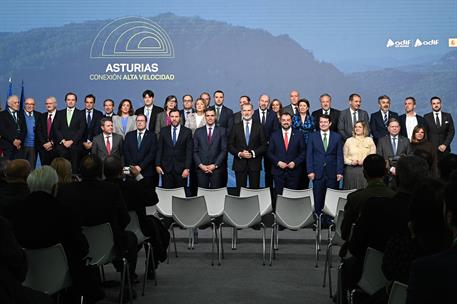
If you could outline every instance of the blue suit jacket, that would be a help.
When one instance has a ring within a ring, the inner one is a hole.
[[[138,150],[137,131],[136,131],[131,131],[126,134],[124,142],[124,162],[126,166],[134,165],[138,165],[142,169],[141,174],[146,177],[152,177],[155,171],[155,160],[157,145],[157,141],[156,136],[152,131],[146,130],[143,136],[140,147]]]
[[[292,131],[287,151],[285,149],[283,137],[281,129],[272,133],[271,135],[267,153],[267,155],[271,161],[272,165],[271,171],[272,175],[279,175],[284,174],[285,170],[279,168],[276,164],[280,161],[287,163],[292,161],[297,165],[293,170],[287,169],[289,171],[300,172],[306,156],[306,152],[304,139],[301,133],[296,131]]]
[[[264,126],[263,124],[264,132],[265,136],[268,142],[272,133],[277,130],[280,126],[279,127],[279,122],[276,115],[272,110],[268,109],[266,115],[266,121]],[[260,110],[258,109],[256,110],[255,110],[252,118],[254,122],[257,122],[261,124],[261,119]]]
[[[326,152],[324,149],[323,142],[321,137],[320,130],[310,134],[308,141],[306,161],[307,169],[307,173],[315,173],[315,179],[320,179],[325,175],[332,178],[339,174],[343,174],[344,167],[343,154],[343,142],[340,134],[332,131],[330,133],[328,145]]]
[[[382,115],[380,110],[377,111],[371,114],[370,121],[370,130],[373,136],[374,142],[377,143],[379,139],[389,134],[387,128],[384,124],[384,119]],[[396,118],[398,121],[398,115],[396,112],[388,111],[388,119],[392,118]]]
[[[208,144],[207,130],[206,126],[196,129],[194,134],[193,143],[194,141],[193,150],[193,154],[195,165],[197,166],[201,164],[207,165],[214,164],[220,167],[225,163],[225,159],[227,154],[227,139],[225,129],[220,127],[215,127],[212,131],[212,137],[211,144]]]

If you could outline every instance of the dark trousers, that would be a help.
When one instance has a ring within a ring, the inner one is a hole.
[[[122,257],[125,257],[129,264],[130,273],[132,276],[135,272],[137,261],[137,257],[138,241],[136,236],[133,232],[129,231],[122,231],[119,236],[119,240],[115,239],[115,245],[117,249],[118,258],[113,264],[119,272],[122,268]]]
[[[19,150],[18,151],[15,147],[12,149],[7,149],[3,150],[3,157],[4,157],[9,160],[22,159],[24,159],[24,155],[23,148],[22,148]]]
[[[264,165],[265,179],[265,187],[269,187],[271,190],[273,186],[273,181],[274,179],[272,174],[271,173],[271,169],[272,165],[270,159],[269,161],[268,157],[264,157],[263,161]]]
[[[297,168],[296,170],[292,171],[288,170],[284,170],[283,174],[273,176],[274,180],[275,188],[275,194],[278,195],[282,195],[283,189],[284,188],[295,189],[295,190],[299,189],[300,177],[300,175],[301,169]]]
[[[337,189],[339,188],[339,184],[336,180],[336,176],[330,178],[326,176],[324,176],[319,179],[314,179],[313,182],[313,190],[315,206],[315,213],[319,215],[321,213],[324,206],[325,200],[326,189],[328,188]]]
[[[70,161],[72,166],[72,173],[76,175],[79,171],[79,166],[81,151],[78,147],[72,147],[68,149],[66,148],[62,145],[58,145],[56,149],[58,156],[63,157]],[[73,144],[76,145],[78,144]]]
[[[207,174],[200,170],[199,168],[197,172],[196,172],[198,180],[198,187],[200,187],[210,189],[215,189],[220,188],[226,186],[226,184],[223,184],[223,180],[222,175],[223,175],[223,171],[226,171],[224,167],[217,168],[219,169],[214,170],[212,174]]]
[[[235,171],[236,183],[236,185],[238,189],[242,187],[247,187],[248,176],[249,178],[249,188],[254,189],[259,189],[260,187],[260,171],[251,171],[247,170],[245,171]]]
[[[50,165],[53,159],[57,157],[57,154],[55,150],[54,149],[49,151],[43,150],[45,149],[40,149],[39,152],[40,159],[41,165]]]
[[[162,176],[162,187],[168,189],[183,187],[187,187],[187,178],[182,178],[181,173],[177,173],[173,171],[174,172],[168,172],[163,175]]]
[[[189,191],[191,196],[195,196],[197,195],[198,181],[197,169],[194,163],[190,171],[189,178]]]
[[[23,147],[24,153],[24,158],[29,161],[30,164],[33,170],[36,166],[37,154],[35,148],[36,147]]]

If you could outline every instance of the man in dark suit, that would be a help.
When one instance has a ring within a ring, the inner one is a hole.
[[[226,170],[225,164],[225,160],[227,153],[227,138],[224,128],[217,127],[215,123],[216,119],[216,115],[214,109],[207,109],[205,112],[206,126],[197,129],[194,134],[193,143],[193,155],[194,161],[198,169],[197,170],[198,186],[200,187],[214,189],[224,187],[222,176],[222,171]]]
[[[106,117],[111,117],[111,118],[115,115],[114,111],[114,107],[115,105],[113,100],[108,98],[103,101],[103,107],[104,111],[103,116]]]
[[[180,112],[182,120],[182,125],[185,125],[186,120],[188,115],[195,112],[195,110],[193,107],[193,99],[192,95],[188,94],[187,94],[182,97],[183,108]]]
[[[23,146],[24,154],[24,158],[28,160],[32,168],[35,168],[38,154],[37,153],[38,144],[37,135],[37,129],[40,118],[41,113],[35,110],[35,99],[30,97],[25,99],[24,103],[24,107],[23,114],[26,125],[27,131],[24,141]]]
[[[324,114],[319,117],[319,131],[310,134],[307,147],[306,164],[309,179],[313,182],[314,208],[317,215],[321,214],[324,205],[326,188],[338,189],[338,183],[343,177],[344,164],[343,157],[343,143],[341,135],[330,130],[331,124],[330,116]]]
[[[240,111],[237,112],[233,114],[233,123],[234,125],[242,122],[242,113],[241,115],[242,106],[245,104],[250,104],[251,102],[251,100],[249,96],[244,95],[240,97],[239,100]]]
[[[430,101],[433,111],[429,113],[424,116],[428,126],[428,137],[430,141],[438,150],[438,155],[440,159],[447,154],[451,152],[450,146],[454,137],[455,133],[453,119],[450,113],[442,112],[442,105],[441,100],[438,96],[433,96]]]
[[[157,140],[154,132],[146,129],[147,119],[143,113],[136,116],[136,126],[137,130],[128,132],[125,137],[124,144],[124,162],[125,166],[133,167],[143,176],[146,181],[145,182],[155,187],[157,184],[158,177],[155,171],[155,160],[157,148]]]
[[[319,130],[319,116],[323,114],[331,116],[330,117],[332,122],[333,122],[330,128],[330,130],[334,132],[338,132],[338,121],[340,113],[340,111],[334,108],[332,108],[332,98],[330,94],[325,93],[320,96],[320,100],[321,108],[313,112],[312,113],[316,127],[316,130]]]
[[[86,128],[83,137],[83,155],[87,155],[91,151],[93,143],[93,138],[97,135],[101,133],[100,120],[104,117],[103,113],[99,111],[94,108],[96,100],[95,95],[90,94],[85,97],[84,101],[85,107],[84,111],[86,122]]]
[[[375,144],[377,144],[379,139],[387,135],[388,135],[387,125],[390,118],[398,118],[398,114],[396,112],[390,111],[391,102],[390,97],[386,95],[383,95],[378,98],[378,102],[380,110],[375,112],[371,114],[370,121],[370,128]]]
[[[115,252],[117,259],[126,258],[130,265],[130,273],[132,277],[135,272],[137,257],[137,239],[133,232],[124,231],[130,220],[130,217],[121,193],[118,187],[110,183],[104,181],[100,181],[102,174],[102,161],[95,155],[87,155],[81,161],[80,173],[82,178],[81,182],[72,183],[59,185],[57,197],[60,201],[71,209],[73,215],[80,227],[85,226],[93,226],[109,222],[111,226],[113,233]],[[120,266],[116,262],[114,266]]]
[[[23,113],[19,112],[19,99],[15,94],[7,98],[7,107],[4,111],[0,112],[0,148],[3,152],[3,156],[11,160],[24,157],[24,153],[23,146],[27,131],[26,125]]]
[[[408,285],[407,304],[438,303],[457,303],[457,244],[455,240],[457,239],[457,183],[453,182],[446,187],[445,202],[445,220],[451,232],[452,238],[454,241],[450,248],[438,254],[417,259],[412,263]]]
[[[77,173],[79,168],[79,162],[81,153],[83,137],[86,126],[84,112],[79,110],[75,107],[77,100],[77,94],[70,92],[65,95],[66,108],[57,112],[53,123],[53,127],[55,134],[56,140],[55,144],[58,155],[67,159],[71,162],[73,173]]]
[[[249,187],[255,189],[260,187],[260,173],[262,166],[261,162],[263,154],[267,151],[267,144],[266,139],[262,125],[253,121],[252,118],[254,110],[252,104],[247,104],[242,107],[242,113],[243,121],[233,127],[233,129],[229,136],[228,147],[229,152],[233,155],[233,170],[235,171],[236,183],[237,188],[246,187],[248,178],[249,176]]]
[[[400,135],[408,138],[411,142],[412,133],[415,126],[419,125],[423,127],[428,131],[428,124],[422,116],[416,114],[415,110],[416,106],[416,101],[414,97],[409,96],[405,98],[404,104],[405,114],[400,115],[398,119],[400,124]]]
[[[269,143],[270,137],[273,132],[280,128],[278,120],[275,113],[269,109],[270,99],[268,95],[262,94],[259,98],[259,108],[255,110],[252,119],[253,121],[262,125],[267,142],[267,146]],[[271,191],[273,188],[273,179],[271,169],[271,163],[270,158],[264,155],[263,160],[265,175],[265,187],[270,187]]]
[[[292,115],[293,117],[298,111],[298,102],[300,99],[300,93],[296,90],[292,90],[289,95],[290,100],[290,104],[286,106],[283,108],[283,112],[286,112]]]
[[[122,136],[113,132],[113,124],[111,118],[105,117],[100,120],[102,133],[97,135],[93,138],[92,143],[91,153],[98,156],[102,161],[109,156],[113,156],[118,157],[121,161],[123,158],[123,140]]]
[[[149,130],[154,131],[154,130],[156,123],[157,114],[161,112],[163,112],[163,108],[154,105],[154,92],[151,90],[145,90],[142,95],[143,96],[144,106],[140,108],[135,111],[135,115],[144,114],[147,118],[148,123],[146,129]]]
[[[349,96],[349,108],[345,109],[346,110],[341,111],[338,121],[338,131],[342,137],[344,142],[348,138],[352,136],[353,127],[357,121],[365,121],[369,126],[369,117],[367,112],[361,109],[361,95],[354,93]]]
[[[162,176],[162,184],[164,188],[170,188],[185,187],[187,184],[187,179],[189,175],[192,164],[192,131],[180,124],[180,113],[178,109],[170,111],[171,126],[164,127],[160,130],[158,148],[156,158],[156,172]]]
[[[36,132],[38,149],[41,163],[43,165],[50,165],[51,161],[57,156],[56,149],[57,139],[56,141],[55,131],[53,127],[53,123],[56,115],[57,102],[55,97],[51,96],[46,98],[45,104],[46,112],[42,113],[39,118],[37,124]]]
[[[284,187],[291,189],[298,189],[302,177],[303,165],[305,161],[306,153],[305,143],[302,135],[293,131],[291,127],[292,119],[291,114],[286,112],[281,115],[281,128],[271,134],[268,148],[267,155],[272,165],[270,169],[274,179],[275,191],[277,195],[282,193]]]
[[[220,90],[216,90],[213,95],[215,104],[216,105],[209,107],[215,110],[216,114],[216,126],[223,127],[227,130],[226,131],[227,136],[228,136],[233,126],[233,111],[225,106],[223,103],[224,103],[224,93]]]
[[[396,164],[401,155],[407,155],[411,153],[411,148],[409,140],[405,137],[399,135],[400,131],[400,126],[398,120],[394,118],[391,118],[388,123],[388,130],[389,134],[379,139],[377,146],[377,153],[383,157],[386,162],[387,167],[392,174],[395,174],[395,170]]]

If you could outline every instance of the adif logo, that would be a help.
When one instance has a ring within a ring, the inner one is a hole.
[[[439,40],[435,39],[430,40],[426,41],[421,41],[420,39],[416,39],[414,46],[415,48],[423,46],[437,46],[439,44]]]
[[[411,40],[406,40],[393,41],[392,39],[388,39],[386,46],[388,48],[393,48],[391,47],[400,48],[409,48],[411,43]]]

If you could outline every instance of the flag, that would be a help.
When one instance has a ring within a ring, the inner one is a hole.
[[[19,110],[21,111],[23,110],[25,97],[24,92],[24,81],[22,80],[21,94],[20,99],[20,106]]]
[[[8,107],[8,98],[13,95],[12,90],[12,79],[10,75],[9,82],[9,87],[7,97],[6,96],[5,109],[9,108]]]

